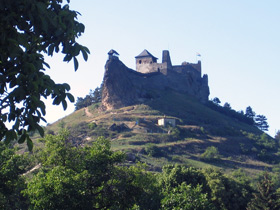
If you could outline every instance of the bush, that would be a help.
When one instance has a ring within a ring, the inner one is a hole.
[[[207,193],[203,193],[202,186],[198,185],[194,188],[191,184],[187,185],[184,181],[182,184],[177,187],[176,187],[171,191],[165,192],[164,197],[161,202],[163,210],[164,209],[183,209],[187,210],[200,209],[214,210],[215,208],[213,204],[209,198],[208,197]]]
[[[92,122],[88,124],[89,129],[93,130],[94,129],[98,126],[97,125],[95,122]]]
[[[201,156],[202,159],[207,160],[216,160],[221,158],[221,156],[220,156],[217,148],[213,146],[209,147],[207,147],[205,151]]]
[[[172,128],[174,127],[170,128],[170,132],[168,133],[172,136],[172,140],[175,141],[179,140],[180,136],[180,132],[181,133],[179,129],[176,127]]]
[[[145,151],[148,156],[157,157],[162,155],[162,152],[160,148],[154,144],[150,143],[148,143],[145,149]]]

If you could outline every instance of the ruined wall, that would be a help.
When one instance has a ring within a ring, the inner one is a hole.
[[[156,71],[146,74],[138,72],[128,68],[118,59],[108,59],[108,60],[105,66],[105,72],[103,82],[102,102],[102,106],[105,110],[118,108],[144,102],[146,100],[150,100],[150,95],[148,94],[152,91],[158,91],[164,93],[164,90],[169,89],[194,96],[195,97],[202,102],[208,101],[209,91],[207,75],[201,78],[196,70],[188,71],[181,73],[166,68],[161,72]],[[162,63],[157,65],[163,65]]]

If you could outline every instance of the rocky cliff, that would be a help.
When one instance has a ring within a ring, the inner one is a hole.
[[[139,103],[143,103],[148,100],[150,100],[163,94],[165,90],[171,89],[182,93],[191,95],[195,97],[203,103],[207,102],[209,94],[208,79],[207,75],[201,76],[196,73],[196,71],[185,71],[179,72],[170,70],[165,73],[157,72],[148,73],[144,74],[128,68],[115,56],[110,56],[105,65],[105,72],[103,81],[102,104],[102,108],[105,110],[115,109]]]

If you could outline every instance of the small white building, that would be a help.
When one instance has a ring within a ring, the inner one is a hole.
[[[164,126],[165,128],[168,124],[169,125],[173,127],[177,126],[176,125],[176,120],[171,118],[160,118],[162,119],[158,119],[158,125],[160,126]]]

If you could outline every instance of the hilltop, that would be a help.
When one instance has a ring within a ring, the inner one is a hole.
[[[162,63],[157,63],[157,58],[146,50],[136,57],[136,71],[128,68],[120,61],[116,51],[111,50],[105,68],[102,90],[102,101],[76,111],[72,114],[46,127],[46,133],[57,134],[62,127],[70,130],[72,143],[76,145],[82,145],[90,144],[101,135],[111,140],[112,149],[124,151],[127,155],[128,164],[133,164],[140,161],[148,164],[150,170],[158,171],[166,164],[173,163],[184,164],[201,168],[208,167],[217,167],[229,172],[236,169],[241,168],[248,172],[254,174],[265,169],[272,170],[280,160],[278,149],[279,145],[277,141],[257,128],[252,120],[247,118],[244,114],[236,112],[229,107],[226,108],[207,100],[209,96],[208,75],[201,75],[201,62],[194,64],[184,62],[180,65],[173,65],[168,51],[163,51]],[[163,126],[159,125],[159,119],[173,124]]]
[[[273,165],[279,162],[278,148],[278,144],[270,137],[255,127],[247,124],[225,115],[210,108],[195,98],[187,95],[169,90],[164,92],[161,97],[148,101],[144,104],[140,104],[104,111],[100,109],[101,105],[100,103],[81,109],[49,126],[46,129],[46,133],[57,133],[61,128],[65,127],[69,129],[74,144],[82,145],[89,144],[99,136],[104,136],[110,139],[113,150],[122,150],[127,154],[127,158],[130,164],[136,163],[138,161],[148,163],[150,170],[159,170],[164,165],[170,163],[174,164],[177,163],[202,168],[211,166],[220,168],[230,172],[238,168],[242,168],[248,172],[255,174],[259,171],[265,169],[272,170]],[[163,127],[158,125],[158,119],[165,117],[176,120],[176,127],[169,126]],[[218,149],[218,156],[213,158],[203,158],[203,154],[211,145]]]

